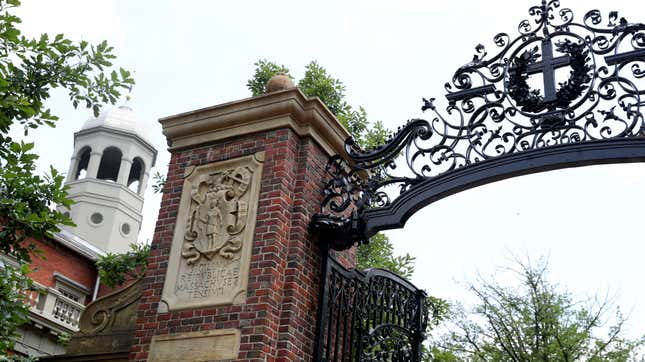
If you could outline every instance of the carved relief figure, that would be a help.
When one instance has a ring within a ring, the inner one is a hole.
[[[199,183],[191,192],[191,199],[190,210],[182,250],[182,255],[190,266],[195,263],[203,257],[210,261],[218,256],[226,260],[232,260],[236,258],[236,254],[242,247],[242,240],[237,235],[243,231],[246,225],[248,216],[248,202],[243,199],[248,189],[252,174],[246,167],[238,167],[227,171],[209,175],[207,180]]]

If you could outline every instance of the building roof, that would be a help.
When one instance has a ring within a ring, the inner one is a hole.
[[[54,233],[54,239],[67,247],[92,260],[96,260],[100,257],[106,255],[106,252],[89,243],[89,242],[74,234],[68,230],[62,229],[60,232]]]
[[[90,117],[84,124],[81,129],[81,131],[99,127],[104,127],[116,129],[137,135],[145,141],[151,144],[150,140],[151,138],[149,132],[142,123],[137,120],[136,114],[130,106],[125,104],[116,108],[110,109],[103,112],[97,117]]]

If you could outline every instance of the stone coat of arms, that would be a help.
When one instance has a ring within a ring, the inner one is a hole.
[[[246,226],[248,215],[248,204],[242,198],[248,190],[252,173],[244,167],[238,167],[223,172],[210,175],[207,181],[202,182],[191,189],[191,202],[181,254],[189,265],[197,262],[202,258],[211,259],[219,257],[229,260],[233,260],[242,247],[242,239],[240,235]]]
[[[258,210],[264,153],[258,152],[254,154],[195,166],[187,166],[184,170],[184,178],[181,197],[179,203],[168,265],[168,269],[160,306],[160,310],[173,310],[231,304],[239,304],[244,302],[248,283],[254,233]]]

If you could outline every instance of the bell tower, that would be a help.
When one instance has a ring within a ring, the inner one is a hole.
[[[129,105],[123,105],[119,107],[105,111],[98,117],[91,117],[74,136],[74,149],[66,181],[69,197],[75,202],[70,209],[61,209],[62,212],[69,212],[77,227],[69,227],[70,231],[106,252],[119,252],[128,251],[130,243],[136,242],[141,224],[144,195],[151,169],[155,163],[157,151],[150,142],[144,127],[136,119],[135,113]]]

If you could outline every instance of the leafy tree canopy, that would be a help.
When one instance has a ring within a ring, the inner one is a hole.
[[[127,279],[134,280],[142,277],[145,273],[148,258],[150,254],[150,244],[140,244],[132,243],[130,252],[116,254],[112,253],[108,253],[97,261],[97,266],[101,282],[109,288],[114,288],[123,284]]]
[[[463,307],[452,309],[453,315],[447,326],[447,332],[436,339],[427,361],[572,361],[588,361],[592,362],[609,361],[617,362],[643,360],[642,349],[645,339],[631,340],[622,336],[625,319],[617,308],[614,318],[606,318],[613,307],[607,299],[583,301],[575,300],[571,294],[548,281],[547,263],[541,260],[537,265],[517,260],[511,271],[517,278],[517,284],[513,286],[503,286],[497,281],[480,279],[469,287],[479,301],[472,311],[466,312]]]
[[[19,269],[8,265],[1,265],[0,268],[0,299],[0,361],[4,353],[14,345],[13,337],[16,337],[16,327],[26,322],[29,311],[29,306],[23,302],[24,298],[24,291],[32,289],[34,283],[26,276],[30,271],[27,264],[23,264]]]
[[[263,95],[266,91],[266,86],[268,81],[275,75],[279,73],[287,74],[291,78],[292,78],[289,74],[289,69],[282,65],[278,65],[272,62],[262,59],[255,63],[256,68],[253,76],[247,83],[247,88],[251,91],[253,96]]]
[[[362,270],[376,267],[385,269],[393,272],[405,278],[411,278],[414,271],[414,264],[415,258],[408,254],[395,256],[392,244],[388,237],[381,233],[378,233],[370,239],[369,243],[356,249],[357,259],[357,267]]]
[[[38,155],[32,153],[34,144],[14,141],[8,134],[11,128],[17,126],[22,127],[26,136],[30,130],[43,125],[54,127],[58,119],[45,104],[53,88],[65,89],[74,107],[82,106],[92,109],[96,116],[99,112],[101,103],[114,103],[120,95],[120,90],[130,87],[134,82],[129,72],[123,69],[109,71],[114,56],[113,49],[105,42],[95,45],[84,41],[74,42],[60,34],[50,38],[46,33],[35,39],[24,36],[17,27],[21,20],[11,12],[21,3],[17,0],[0,0],[0,219],[2,226],[0,233],[0,252],[18,260],[19,265],[28,263],[36,250],[34,244],[28,241],[30,237],[41,238],[59,230],[58,225],[72,225],[71,220],[52,208],[56,204],[70,207],[71,201],[67,199],[63,184],[65,177],[51,167],[49,176],[34,175]],[[27,311],[24,307],[24,293],[4,293],[0,294],[0,348],[0,356],[12,348],[17,326],[27,320]],[[26,271],[22,266],[17,269],[5,267],[0,282],[0,291],[17,287],[28,289],[30,285]]]

